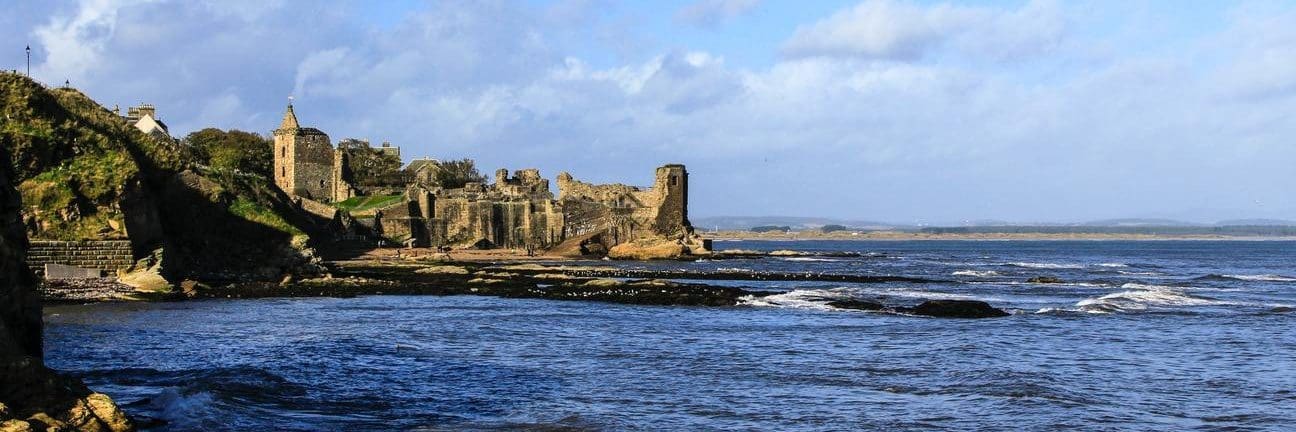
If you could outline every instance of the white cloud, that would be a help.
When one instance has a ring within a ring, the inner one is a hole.
[[[100,62],[107,43],[114,33],[119,10],[131,2],[111,0],[87,0],[80,3],[76,13],[71,16],[52,16],[49,21],[32,31],[46,56],[37,67],[38,76],[59,77],[80,82],[87,74],[88,70]]]
[[[732,19],[750,12],[759,6],[760,0],[698,0],[681,8],[675,14],[674,19],[678,23],[707,28],[714,28]]]
[[[95,61],[61,61],[59,68],[83,71],[86,91],[107,104],[153,102],[178,134],[188,127],[235,127],[264,133],[276,126],[287,94],[297,94],[300,120],[340,138],[351,136],[393,141],[410,156],[475,157],[484,169],[538,167],[548,176],[563,169],[593,181],[647,182],[655,164],[678,161],[690,165],[694,213],[821,214],[895,220],[989,218],[1070,220],[1165,213],[1192,206],[1243,210],[1260,198],[1272,216],[1296,217],[1296,200],[1282,187],[1296,182],[1287,165],[1296,155],[1289,143],[1296,129],[1286,116],[1296,110],[1296,74],[1288,47],[1296,38],[1296,14],[1243,12],[1206,37],[1152,52],[1112,50],[1094,58],[1086,53],[1125,43],[1067,32],[1085,26],[1066,5],[1038,1],[1002,8],[878,1],[862,3],[800,28],[782,47],[785,56],[756,69],[725,61],[726,52],[682,48],[646,52],[633,56],[605,55],[603,42],[568,36],[606,26],[594,6],[577,1],[535,10],[500,2],[434,3],[393,25],[372,29],[346,19],[345,3],[306,21],[292,6],[210,14],[204,4],[165,2],[110,12],[97,0],[66,14],[56,13],[39,27],[59,41],[92,41],[81,56]]]
[[[911,61],[919,59],[949,45],[968,51],[973,55],[1001,58],[1034,53],[1056,44],[1063,31],[1063,23],[1056,3],[1034,0],[1017,10],[1003,11],[980,7],[970,7],[947,4],[924,6],[900,0],[868,0],[815,23],[799,27],[794,34],[782,47],[783,55],[793,58],[818,56]]]

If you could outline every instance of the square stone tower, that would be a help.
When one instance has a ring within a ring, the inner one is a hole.
[[[289,104],[279,128],[273,131],[274,139],[274,179],[277,186],[288,194],[320,201],[332,201],[335,196],[334,178],[335,154],[328,136],[318,129],[300,127],[291,104]]]

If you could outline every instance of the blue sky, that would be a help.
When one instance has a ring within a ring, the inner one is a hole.
[[[1163,217],[1203,221],[1256,217],[1296,219],[1296,121],[1296,5],[1290,2],[1066,1],[832,1],[684,0],[641,2],[577,0],[387,2],[246,0],[212,2],[98,0],[34,2],[0,1],[0,38],[14,47],[0,52],[0,67],[22,68],[22,44],[34,46],[34,76],[52,84],[68,79],[105,105],[152,102],[177,135],[208,126],[267,132],[275,126],[291,93],[302,121],[340,138],[356,137],[402,145],[407,157],[475,158],[484,171],[537,167],[550,179],[563,170],[590,181],[648,184],[655,165],[677,162],[690,166],[692,214],[821,216],[912,223],[958,223],[971,220],[1074,221],[1122,217]]]

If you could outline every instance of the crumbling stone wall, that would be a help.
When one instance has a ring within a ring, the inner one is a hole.
[[[609,246],[641,239],[655,239],[690,242],[694,234],[687,217],[687,173],[683,165],[667,165],[657,169],[653,187],[643,188],[620,184],[598,185],[577,181],[567,172],[558,176],[560,196],[556,201],[548,181],[535,169],[518,170],[512,176],[507,169],[496,170],[493,185],[470,183],[459,189],[430,188],[418,184],[407,187],[403,202],[377,211],[378,217],[368,224],[380,228],[385,238],[392,239],[414,239],[416,244],[461,246],[480,245],[509,248],[549,248],[569,238],[600,232]]]
[[[648,189],[620,184],[596,185],[576,180],[568,173],[561,173],[558,178],[560,194],[559,199],[566,215],[565,236],[575,236],[598,230],[604,230],[613,244],[651,237],[660,237],[677,239],[692,235],[693,229],[687,218],[687,195],[688,173],[683,165],[673,164],[660,167],[656,170],[654,185]]]

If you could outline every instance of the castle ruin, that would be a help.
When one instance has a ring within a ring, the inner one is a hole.
[[[331,209],[324,203],[342,201],[358,195],[354,184],[364,180],[350,178],[346,151],[332,148],[327,135],[318,129],[301,127],[290,103],[279,127],[274,132],[274,173],[276,186],[297,198],[311,213],[333,220],[351,220],[345,230],[395,242],[420,245],[488,248],[549,249],[571,239],[596,239],[603,248],[640,240],[670,241],[679,243],[692,253],[703,253],[710,249],[695,233],[688,219],[688,173],[683,165],[673,164],[658,167],[652,187],[639,187],[620,184],[598,185],[579,181],[566,171],[557,176],[558,196],[537,169],[523,169],[511,173],[506,169],[496,170],[493,183],[468,182],[461,187],[446,188],[436,180],[441,164],[432,158],[416,159],[404,168],[404,191],[396,202],[382,207],[352,214]],[[381,151],[399,155],[399,148],[384,143]]]

